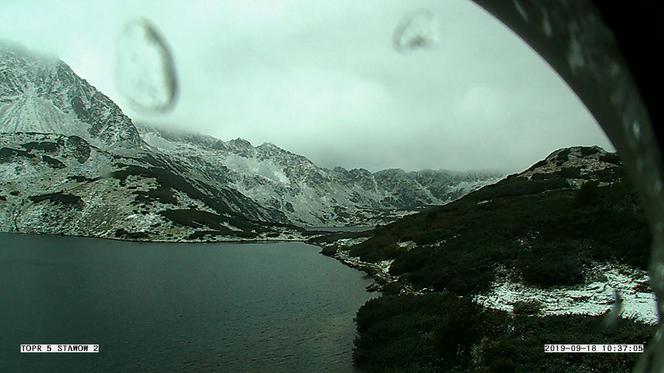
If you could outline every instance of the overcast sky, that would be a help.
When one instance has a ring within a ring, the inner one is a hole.
[[[471,2],[460,0],[377,0],[181,1],[1,0],[0,5],[0,35],[34,50],[58,55],[79,74],[121,106],[131,118],[168,127],[180,127],[228,140],[241,136],[256,145],[267,141],[307,157],[322,166],[362,167],[373,170],[396,167],[407,169],[492,169],[518,172],[558,148],[573,145],[597,145],[612,149],[605,135],[580,101],[546,63],[508,29]],[[113,64],[117,38],[124,25],[140,15],[154,22],[170,46],[174,56],[180,91],[175,108],[167,114],[149,114],[133,111],[117,90],[113,78]],[[424,10],[433,14],[437,26],[436,41],[431,47],[398,52],[392,44],[393,32],[405,15]]]

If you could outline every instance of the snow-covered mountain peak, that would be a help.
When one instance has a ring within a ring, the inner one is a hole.
[[[289,152],[272,143],[266,142],[256,147],[257,150],[262,153],[267,154],[274,154],[289,153]]]
[[[228,141],[171,128],[157,128],[144,125],[135,126],[113,102],[77,75],[62,61],[35,56],[18,48],[3,46],[0,50],[0,144],[0,174],[7,176],[0,181],[0,228],[15,231],[64,232],[71,234],[92,234],[96,236],[173,239],[203,239],[220,236],[253,237],[278,234],[289,223],[306,226],[328,226],[384,224],[428,205],[446,203],[495,180],[497,175],[478,180],[474,175],[439,173],[423,178],[417,173],[400,170],[372,173],[363,169],[323,168],[301,155],[297,155],[270,143],[254,146],[249,141],[240,138]]]
[[[94,144],[103,147],[112,147],[135,148],[142,144],[139,134],[129,118],[108,98],[75,74],[65,63],[54,58],[36,55],[18,46],[2,43],[0,47],[0,133],[33,132],[80,136]]]
[[[190,162],[192,167],[198,168],[211,177],[221,180],[263,205],[284,212],[291,221],[297,224],[316,226],[339,225],[370,225],[392,221],[402,215],[428,205],[446,203],[482,186],[496,181],[502,176],[497,174],[449,173],[445,171],[409,172],[399,169],[380,171],[375,174],[360,168],[349,170],[339,167],[332,169],[320,167],[304,156],[295,154],[270,143],[265,143],[255,147],[242,138],[224,142],[208,136],[179,133],[146,125],[138,125],[139,130],[145,142],[158,149],[182,157],[182,162]]]
[[[253,148],[253,145],[247,140],[241,138],[238,138],[228,141],[228,144],[234,147],[246,149],[249,148]]]
[[[55,73],[59,66],[63,63],[55,58],[47,56],[36,55],[18,45],[10,44],[6,42],[0,42],[0,71],[4,78],[12,80],[15,84],[12,88],[17,91],[40,90],[44,87],[39,84],[39,77]]]

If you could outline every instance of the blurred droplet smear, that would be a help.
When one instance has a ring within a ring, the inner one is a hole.
[[[128,101],[134,109],[147,112],[163,112],[171,110],[175,105],[178,87],[173,56],[164,38],[153,24],[144,17],[130,22],[126,25],[118,37],[116,46],[114,76],[116,84],[124,99]]]

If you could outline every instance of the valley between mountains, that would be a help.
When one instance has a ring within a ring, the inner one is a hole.
[[[63,62],[33,56],[15,47],[0,50],[0,130],[3,134],[0,144],[0,174],[2,181],[0,192],[0,229],[7,232],[64,234],[108,238],[169,241],[224,241],[254,239],[302,239],[303,226],[370,226],[387,223],[431,205],[441,205],[501,178],[499,173],[457,172],[427,170],[414,172],[392,169],[373,173],[363,169],[320,168],[306,158],[268,143],[255,147],[243,139],[224,141],[208,136],[164,130],[144,124],[136,125],[109,99],[78,76]]]
[[[637,357],[624,355],[603,358],[587,355],[575,359],[563,355],[541,357],[543,343],[645,343],[659,320],[646,271],[651,237],[641,207],[625,175],[619,157],[598,147],[573,147],[557,150],[522,173],[507,176],[491,172],[414,171],[323,168],[272,143],[255,146],[243,139],[225,141],[208,136],[165,129],[132,121],[111,100],[79,77],[62,61],[36,56],[16,46],[0,46],[0,232],[70,235],[115,239],[176,242],[274,240],[304,240],[323,247],[323,253],[371,274],[383,296],[370,301],[358,311],[354,363],[366,371],[574,371],[630,369]],[[311,227],[345,227],[369,226],[369,231],[330,233],[311,231]]]

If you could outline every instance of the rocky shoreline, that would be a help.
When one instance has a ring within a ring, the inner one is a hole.
[[[363,261],[359,258],[350,255],[350,248],[369,239],[369,236],[361,236],[359,237],[346,237],[331,241],[316,239],[322,237],[318,237],[307,240],[307,243],[321,247],[321,254],[331,257],[339,261],[346,266],[362,271],[372,278],[374,282],[367,287],[367,291],[374,292],[383,292],[388,285],[396,286],[400,293],[417,294],[423,293],[414,289],[410,286],[398,282],[398,277],[390,274],[389,269],[394,260],[384,260],[376,263]]]
[[[563,288],[545,289],[537,289],[523,285],[514,276],[499,271],[491,291],[485,294],[473,295],[473,301],[489,309],[494,309],[513,313],[520,312],[516,309],[526,303],[531,306],[533,314],[540,317],[569,314],[599,316],[607,313],[616,307],[616,297],[620,300],[619,306],[621,317],[654,326],[658,321],[655,297],[648,285],[648,274],[643,271],[616,264],[597,264],[592,272],[604,274],[587,283]],[[321,254],[334,258],[349,267],[365,272],[374,281],[365,289],[371,292],[385,292],[388,287],[391,293],[420,295],[431,293],[428,289],[416,289],[408,284],[400,282],[398,276],[391,275],[389,270],[394,260],[385,260],[377,262],[368,262],[350,255],[350,248],[367,240],[371,236],[356,236],[367,232],[346,234],[354,237],[346,237],[335,239],[325,239],[330,232],[310,232],[310,234],[283,234],[276,237],[267,237],[259,239],[195,240],[182,239],[166,240],[124,237],[47,234],[53,236],[108,239],[121,241],[175,243],[253,243],[276,242],[304,242],[321,248]],[[25,232],[3,232],[17,234],[41,234]]]

